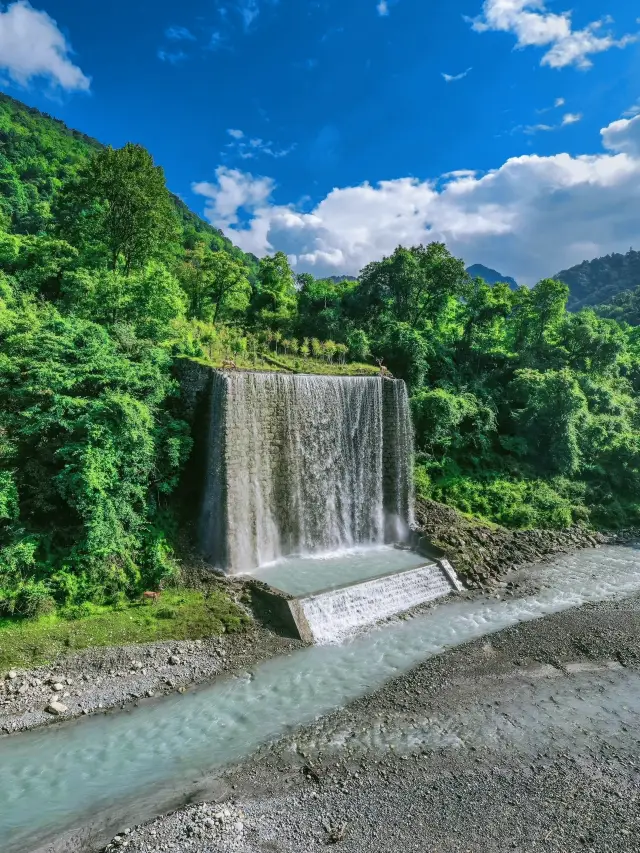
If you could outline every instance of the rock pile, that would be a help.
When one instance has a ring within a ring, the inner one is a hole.
[[[609,535],[591,531],[578,526],[563,530],[510,530],[497,526],[486,526],[466,518],[454,509],[431,500],[420,500],[416,506],[416,523],[422,534],[435,545],[443,549],[468,587],[477,588],[491,586],[504,574],[524,564],[540,561],[553,555],[607,543],[620,544],[640,538],[640,531],[631,530]]]
[[[146,825],[142,825],[132,830],[126,829],[114,837],[105,849],[105,853],[125,850],[129,853],[159,853],[159,851],[183,851],[192,848],[200,850],[204,848],[227,851],[240,850],[246,831],[244,814],[233,803],[217,804],[202,803],[167,815]]]

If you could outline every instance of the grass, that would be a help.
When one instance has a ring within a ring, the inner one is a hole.
[[[364,363],[350,362],[342,364],[338,363],[332,363],[311,358],[304,358],[300,356],[286,355],[281,353],[276,356],[270,356],[271,363],[276,363],[296,373],[307,373],[323,375],[364,375],[375,376],[380,374],[379,367]]]
[[[333,375],[337,376],[360,375],[379,376],[379,367],[370,364],[354,362],[342,363],[331,363],[321,360],[299,356],[288,355],[281,353],[266,353],[262,354],[258,353],[255,359],[251,356],[245,355],[236,355],[233,359],[238,369],[255,370],[274,372],[279,372],[287,370],[293,373],[305,373],[321,375]],[[210,359],[204,358],[191,358],[189,359],[214,368],[221,368],[223,359],[214,357]]]
[[[184,589],[164,592],[159,603],[130,603],[118,608],[85,605],[72,611],[63,611],[31,620],[0,619],[0,672],[16,667],[32,667],[50,662],[60,655],[90,647],[119,645],[165,640],[187,640],[244,630],[250,622],[249,616],[222,591],[215,590],[205,596],[202,592]]]

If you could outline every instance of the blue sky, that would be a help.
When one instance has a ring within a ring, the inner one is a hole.
[[[165,169],[170,188],[244,247],[259,254],[283,248],[297,268],[320,274],[357,271],[364,263],[391,251],[396,244],[442,239],[469,263],[481,261],[528,283],[584,258],[640,244],[640,121],[634,108],[640,101],[640,8],[625,0],[575,0],[571,18],[560,0],[447,0],[186,0],[178,7],[163,0],[89,5],[72,0],[35,0],[0,5],[0,79],[3,90],[116,147],[130,140],[144,144]]]

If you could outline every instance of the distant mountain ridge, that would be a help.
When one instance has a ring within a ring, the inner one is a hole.
[[[354,282],[358,280],[357,277],[348,275],[335,275],[326,277],[321,280],[329,281],[336,285],[346,281]]]
[[[489,284],[495,284],[499,282],[503,282],[508,284],[512,290],[517,290],[519,287],[518,283],[511,277],[505,276],[493,269],[480,264],[475,264],[467,268],[467,272],[472,278],[480,277]]]
[[[613,298],[624,291],[633,290],[640,285],[640,252],[632,249],[626,254],[615,253],[589,261],[585,261],[570,268],[557,273],[553,278],[563,281],[569,286],[570,294],[568,305],[569,310],[575,311],[581,308],[610,303]]]

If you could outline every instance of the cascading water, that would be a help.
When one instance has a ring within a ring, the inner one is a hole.
[[[247,571],[289,555],[327,552],[403,539],[412,520],[412,472],[413,438],[405,383],[376,377],[336,377],[239,372],[213,375],[206,486],[200,524],[201,549],[207,558],[229,572]]]
[[[332,590],[301,599],[301,605],[316,643],[335,642],[353,633],[357,629],[429,601],[450,594],[452,587],[446,576],[435,563],[411,570],[373,579],[347,588]]]

